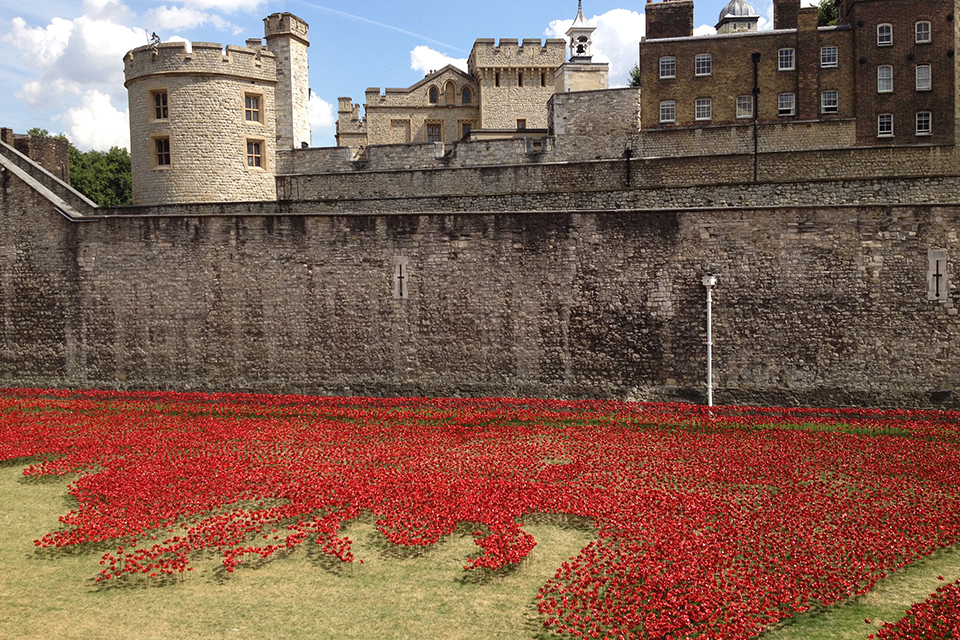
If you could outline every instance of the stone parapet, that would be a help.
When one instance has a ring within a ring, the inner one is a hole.
[[[173,75],[211,75],[276,83],[276,56],[264,48],[254,49],[230,45],[225,47],[216,43],[194,42],[190,48],[184,42],[166,42],[155,46],[148,45],[129,51],[124,58],[124,70],[127,87],[134,81],[148,76],[154,78]]]

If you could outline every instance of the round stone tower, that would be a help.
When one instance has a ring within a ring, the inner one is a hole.
[[[129,105],[133,194],[134,204],[157,204],[272,200],[276,198],[276,151],[302,146],[304,125],[309,142],[308,88],[298,86],[306,83],[306,23],[289,14],[276,14],[267,18],[268,47],[259,39],[250,39],[244,47],[195,42],[190,46],[182,42],[156,43],[127,52],[124,66]],[[290,65],[304,66],[295,70]]]

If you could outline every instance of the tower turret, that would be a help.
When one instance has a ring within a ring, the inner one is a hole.
[[[310,93],[308,71],[308,24],[293,14],[285,12],[273,14],[264,19],[265,36],[267,49],[277,56],[277,144],[279,149],[293,149],[310,146],[311,134],[309,115]]]

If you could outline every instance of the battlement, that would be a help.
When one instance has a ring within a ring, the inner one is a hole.
[[[236,77],[267,82],[276,82],[276,55],[264,48],[228,45],[224,48],[220,43],[194,42],[189,48],[185,42],[167,42],[156,45],[146,45],[129,51],[124,57],[125,86],[129,86],[135,80],[149,76],[168,75],[212,75]]]
[[[305,44],[309,44],[309,24],[297,16],[288,12],[275,13],[264,19],[264,24],[265,36],[268,40],[273,37],[284,35],[290,35],[302,40]]]
[[[566,43],[565,39],[550,38],[543,41],[537,38],[526,38],[522,40],[507,38],[501,38],[498,44],[494,39],[477,39],[470,54],[469,65],[471,70],[486,67],[496,67],[500,68],[511,67],[559,67],[566,59]]]

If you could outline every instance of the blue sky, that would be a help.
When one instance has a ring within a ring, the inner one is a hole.
[[[35,126],[66,135],[82,150],[128,145],[127,98],[123,83],[122,55],[131,48],[147,44],[147,36],[154,31],[165,41],[176,39],[243,45],[247,37],[263,36],[262,18],[273,12],[290,11],[310,24],[310,81],[314,97],[311,107],[314,146],[333,146],[337,99],[345,95],[362,104],[366,87],[406,87],[419,81],[426,72],[451,62],[463,64],[476,38],[539,38],[562,36],[577,12],[576,1],[487,0],[469,4],[428,0],[419,2],[270,0],[39,0],[28,2],[3,1],[0,5],[0,42],[5,52],[0,63],[0,125],[22,133]],[[595,58],[611,62],[611,86],[626,85],[628,70],[637,62],[637,45],[644,32],[644,1],[584,0],[584,12],[597,28],[594,37]],[[695,0],[695,26],[709,33],[727,0]],[[767,29],[772,18],[772,0],[759,0],[753,4]]]

